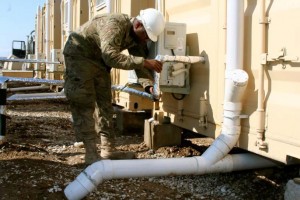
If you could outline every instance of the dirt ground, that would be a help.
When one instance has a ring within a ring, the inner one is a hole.
[[[86,166],[83,164],[84,148],[74,146],[75,139],[70,120],[70,114],[67,101],[62,100],[53,100],[49,101],[13,102],[7,104],[7,112],[9,116],[7,120],[7,142],[0,144],[0,199],[66,199],[63,192],[66,186],[75,179]],[[285,185],[289,179],[299,176],[299,166],[281,166],[276,168],[217,174],[211,174],[199,176],[153,177],[130,179],[108,180],[99,185],[96,190],[84,199],[283,199]],[[163,147],[155,151],[148,148],[143,142],[143,132],[137,132],[126,136],[122,135],[117,137],[117,149],[126,150],[136,151],[137,159],[152,158],[185,157],[199,155],[205,150],[212,140],[205,138],[184,138],[181,146]]]

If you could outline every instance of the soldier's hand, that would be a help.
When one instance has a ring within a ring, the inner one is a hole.
[[[159,60],[149,59],[145,59],[144,62],[144,67],[148,69],[153,70],[159,73],[160,73],[162,69],[162,64],[163,66],[162,62],[158,61]]]

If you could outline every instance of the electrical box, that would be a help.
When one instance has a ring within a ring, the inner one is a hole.
[[[154,58],[158,55],[182,56],[186,56],[186,24],[180,23],[167,22],[165,26],[164,32],[159,36],[158,41],[150,46],[150,53],[149,57]],[[162,71],[160,74],[160,82],[159,80],[160,88],[161,92],[167,92],[183,94],[188,94],[190,89],[189,80],[189,72],[190,64],[186,64],[175,62],[164,62]]]

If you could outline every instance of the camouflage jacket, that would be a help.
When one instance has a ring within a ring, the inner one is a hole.
[[[70,34],[69,38],[64,47],[64,55],[79,56],[84,57],[100,65],[103,65],[107,67],[112,67],[126,70],[139,69],[143,69],[143,63],[146,56],[146,44],[144,47],[137,42],[133,36],[132,23],[129,17],[124,14],[104,14],[95,16],[92,20],[87,22],[74,32]],[[121,52],[126,49],[128,49],[130,55],[126,55]]]

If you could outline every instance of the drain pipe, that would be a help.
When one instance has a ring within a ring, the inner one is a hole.
[[[202,157],[179,158],[157,159],[120,160],[105,160],[94,163],[85,169],[73,182],[68,185],[64,191],[66,197],[70,200],[78,200],[83,198],[98,187],[97,186],[105,180],[127,178],[162,176],[179,175],[200,175],[210,173],[222,173],[241,170],[245,170],[266,167],[271,167],[276,164],[271,161],[252,154],[236,154],[234,155],[228,155],[214,165],[208,165]]]
[[[241,128],[240,123],[240,112],[242,107],[241,102],[242,98],[248,79],[247,73],[242,70],[243,62],[243,44],[244,0],[227,0],[227,6],[228,20],[227,25],[228,29],[227,38],[227,62],[225,86],[224,109],[224,117],[222,131],[220,135],[210,147],[206,150],[202,156],[187,158],[161,159],[119,160],[117,161],[105,160],[94,163],[87,168],[72,182],[67,186],[64,192],[68,199],[81,199],[91,192],[104,180],[115,178],[123,178],[153,176],[182,175],[193,174],[197,175],[209,173],[228,172],[235,170],[242,170],[273,166],[276,164],[261,157],[251,154],[247,154],[225,155],[231,150],[238,140]]]
[[[243,66],[243,57],[244,13],[244,0],[228,0],[227,5],[227,60],[225,75],[225,91],[223,108],[224,108],[222,129],[221,134],[205,152],[202,156],[206,158],[210,164],[213,164],[224,157],[233,147],[237,142],[241,131],[240,120],[244,116],[240,114],[242,107],[241,101],[248,81],[248,74],[242,70]]]

